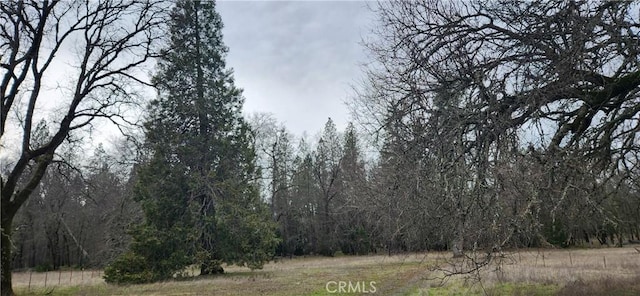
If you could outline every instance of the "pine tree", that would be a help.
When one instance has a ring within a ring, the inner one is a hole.
[[[277,242],[267,206],[260,198],[257,183],[258,171],[255,164],[255,152],[252,146],[252,135],[241,114],[243,99],[240,88],[235,87],[231,70],[226,69],[224,58],[228,50],[222,40],[222,22],[212,1],[185,1],[177,1],[171,15],[170,30],[170,43],[158,66],[158,71],[154,79],[159,95],[151,104],[149,118],[146,124],[146,142],[151,159],[140,168],[136,197],[142,204],[146,218],[144,223],[133,232],[132,252],[152,267],[153,280],[170,277],[188,264],[200,264],[202,274],[221,273],[223,263],[244,265],[254,268],[261,268],[263,263],[270,259]]]
[[[320,230],[319,237],[319,254],[331,256],[337,251],[336,240],[336,228],[334,206],[339,198],[340,190],[338,182],[340,175],[340,163],[342,156],[342,149],[338,133],[335,125],[330,117],[325,125],[314,156],[314,176],[320,188],[320,193],[318,203],[318,210],[320,214],[318,224]]]
[[[293,162],[293,168],[291,184],[292,185],[291,196],[291,207],[297,222],[295,225],[297,230],[291,231],[291,238],[296,241],[294,254],[315,253],[318,249],[318,238],[319,228],[317,224],[318,214],[318,204],[317,196],[319,196],[320,189],[315,181],[313,157],[311,149],[303,137],[299,143],[297,150],[297,154]]]
[[[340,199],[337,206],[337,212],[338,232],[341,236],[340,246],[343,253],[348,254],[367,254],[371,249],[370,227],[365,219],[367,207],[364,196],[366,185],[366,172],[358,141],[358,137],[354,125],[350,122],[344,133],[342,157],[340,163],[339,185],[341,190]]]

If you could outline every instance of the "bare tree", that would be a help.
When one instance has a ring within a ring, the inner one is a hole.
[[[156,54],[156,45],[161,39],[167,10],[164,3],[156,1],[120,0],[88,1],[4,1],[0,3],[0,48],[2,52],[1,65],[4,70],[0,84],[2,94],[0,138],[4,150],[8,148],[13,136],[20,138],[17,159],[6,176],[2,176],[2,295],[12,295],[11,278],[11,237],[13,217],[38,185],[48,167],[54,160],[56,151],[69,136],[91,127],[98,118],[106,119],[122,128],[134,122],[125,111],[139,101],[139,86],[149,85],[140,67],[149,63]],[[33,122],[48,115],[46,107],[52,108],[59,117],[50,119],[51,135],[44,143],[36,145],[33,140]],[[56,101],[52,96],[52,85],[58,84],[61,98]]]
[[[561,1],[545,3],[503,3],[428,1],[424,2],[399,2],[383,3],[380,8],[381,19],[388,29],[380,34],[387,39],[379,46],[373,45],[373,50],[390,70],[375,74],[398,83],[394,86],[386,84],[387,89],[402,96],[417,108],[429,108],[428,96],[444,88],[458,87],[465,90],[472,98],[462,106],[465,110],[463,125],[467,126],[483,124],[495,131],[486,134],[492,140],[509,129],[518,129],[534,124],[542,124],[541,144],[558,148],[578,148],[591,156],[604,155],[604,159],[623,160],[626,153],[637,148],[638,121],[633,119],[639,112],[640,59],[637,47],[640,41],[640,21],[634,11],[639,6],[630,2],[590,2]]]
[[[297,246],[296,236],[299,234],[294,230],[299,226],[295,216],[298,210],[295,206],[292,181],[294,154],[294,149],[291,143],[294,139],[284,126],[275,119],[272,114],[258,113],[252,115],[249,120],[253,130],[256,149],[261,169],[263,193],[264,199],[269,200],[271,213],[274,220],[278,225],[279,236],[282,240],[276,254],[292,256]]]
[[[589,163],[589,168],[605,177],[620,173],[624,167],[638,167],[634,155],[639,148],[640,80],[640,22],[637,2],[554,1],[549,2],[475,1],[382,1],[378,8],[380,24],[376,39],[368,44],[377,62],[369,70],[365,89],[354,103],[355,111],[364,114],[373,131],[380,131],[383,138],[393,137],[423,149],[416,157],[434,167],[435,181],[444,182],[433,190],[443,190],[440,204],[450,208],[454,217],[449,227],[462,236],[451,240],[454,255],[461,256],[463,247],[481,246],[491,253],[509,242],[518,219],[532,219],[526,215],[532,203],[520,203],[513,215],[504,215],[503,185],[510,182],[499,176],[509,167],[505,165],[530,145],[543,151],[547,160],[557,163],[576,158]],[[438,161],[429,164],[430,158]]]

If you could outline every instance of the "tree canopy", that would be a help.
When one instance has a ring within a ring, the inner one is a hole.
[[[377,11],[380,17],[376,38],[367,44],[376,61],[369,69],[365,88],[354,102],[354,111],[382,136],[393,155],[417,162],[437,187],[418,189],[416,194],[425,196],[430,205],[446,211],[456,235],[449,239],[455,255],[462,255],[462,246],[480,246],[490,251],[514,242],[513,237],[522,235],[521,225],[533,225],[528,234],[548,242],[557,228],[556,211],[571,196],[569,204],[576,209],[589,209],[602,213],[608,190],[631,186],[637,177],[640,120],[640,57],[637,50],[640,39],[640,21],[637,14],[638,4],[630,2],[557,1],[543,2],[481,1],[434,1],[380,2]],[[512,192],[512,180],[505,172],[515,172],[514,163],[524,160],[535,172],[541,167],[549,173],[525,178],[530,182],[520,193]],[[550,221],[535,213],[550,213],[543,208],[551,209]],[[498,231],[475,232],[479,227]],[[580,195],[589,192],[585,201]]]

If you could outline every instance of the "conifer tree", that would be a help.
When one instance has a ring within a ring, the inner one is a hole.
[[[344,133],[342,157],[340,163],[340,168],[339,185],[341,190],[341,194],[337,211],[338,217],[338,231],[340,235],[340,246],[343,253],[348,254],[367,254],[371,249],[371,241],[368,224],[365,218],[367,207],[364,194],[367,184],[365,166],[359,144],[357,133],[353,124],[349,123]]]
[[[212,1],[185,1],[177,1],[171,16],[169,45],[159,64],[154,80],[158,90],[158,98],[151,103],[150,114],[145,126],[147,147],[150,154],[148,162],[141,167],[135,196],[142,204],[146,218],[144,224],[134,230],[132,252],[143,257],[152,268],[151,274],[156,274],[164,267],[163,273],[148,280],[166,278],[183,269],[188,264],[200,264],[202,274],[221,273],[223,263],[244,265],[254,268],[261,268],[263,263],[270,259],[277,242],[267,206],[260,198],[257,182],[257,170],[251,132],[241,113],[243,99],[240,88],[235,87],[231,69],[226,69],[224,58],[228,50],[222,40],[222,21]]]
[[[337,251],[335,213],[334,207],[341,193],[338,185],[340,176],[340,163],[342,156],[342,149],[337,129],[332,119],[330,117],[325,125],[314,156],[314,177],[320,189],[320,194],[318,197],[318,209],[319,215],[318,219],[319,235],[319,254],[331,256]]]

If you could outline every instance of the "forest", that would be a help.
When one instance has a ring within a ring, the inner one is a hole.
[[[41,271],[89,267],[104,268],[107,283],[148,283],[180,276],[187,266],[197,266],[201,275],[223,273],[225,263],[258,269],[275,258],[314,255],[320,256],[383,254],[444,250],[459,258],[470,252],[486,253],[471,268],[486,266],[495,254],[507,249],[617,246],[640,241],[640,5],[629,1],[384,1],[373,7],[377,16],[376,38],[363,44],[372,60],[348,104],[353,122],[340,131],[330,117],[314,136],[294,135],[270,113],[242,114],[243,94],[224,60],[230,49],[223,44],[222,20],[213,1],[154,1],[132,0],[76,1],[0,1],[0,44],[2,72],[1,171],[2,185],[2,295],[12,295],[11,270],[35,269]],[[40,112],[48,99],[48,79],[56,76],[56,64],[73,61],[75,66],[55,112]],[[95,122],[101,120],[117,126],[123,137],[114,148],[84,149]],[[73,58],[60,53],[71,43],[75,44]]]

